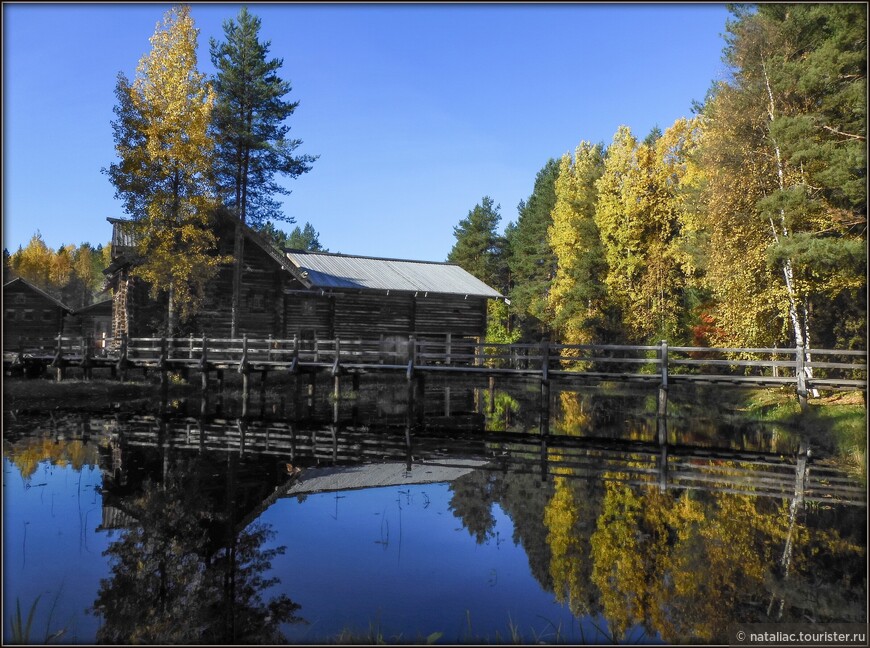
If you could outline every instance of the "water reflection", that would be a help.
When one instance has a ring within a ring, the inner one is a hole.
[[[323,387],[262,395],[257,408],[227,400],[165,402],[149,411],[19,421],[7,426],[4,453],[29,480],[40,463],[100,466],[103,474],[100,530],[123,529],[106,550],[108,573],[87,606],[103,620],[94,638],[100,642],[249,643],[334,639],[346,627],[366,628],[370,607],[350,614],[361,598],[378,597],[377,608],[406,619],[393,632],[406,640],[440,630],[444,641],[493,640],[492,633],[453,631],[453,618],[430,619],[451,606],[430,599],[441,584],[460,612],[507,586],[506,597],[546,616],[562,640],[726,641],[726,627],[733,622],[866,622],[866,499],[863,487],[816,457],[806,438],[753,424],[719,425],[709,421],[673,423],[643,415],[645,395],[628,395],[614,408],[616,397],[586,392],[555,392],[548,435],[540,435],[539,393],[527,384],[496,390],[487,385],[428,384],[422,402],[400,382],[395,389],[381,385],[354,398],[336,399]],[[455,572],[414,565],[429,575],[408,585],[408,564],[367,568],[372,544],[400,553],[404,534],[404,561],[443,562],[444,555],[411,551],[415,524],[433,538],[450,537],[450,556],[467,556]],[[513,562],[501,564],[476,591],[462,579],[471,566],[510,549]],[[396,519],[361,495],[377,491],[400,500]],[[492,604],[488,618],[478,629],[519,621]],[[314,511],[344,526],[330,536]],[[508,586],[505,574],[519,570],[527,575]],[[384,583],[375,594],[367,588],[373,580]],[[457,526],[465,544],[448,534]]]
[[[273,559],[284,552],[284,547],[264,548],[264,544],[274,535],[268,526],[257,522],[240,528],[239,514],[245,497],[262,498],[261,480],[252,480],[233,455],[224,463],[206,455],[165,460],[160,481],[145,480],[139,491],[121,498],[114,492],[112,480],[106,481],[104,505],[122,511],[126,520],[124,534],[107,549],[112,575],[102,581],[93,609],[104,621],[95,638],[102,643],[272,643],[284,640],[279,629],[282,623],[297,621],[298,606],[284,594],[264,602],[261,593],[280,581],[267,575]]]

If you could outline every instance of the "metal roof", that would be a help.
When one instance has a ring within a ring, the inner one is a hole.
[[[377,258],[336,254],[287,251],[286,256],[298,270],[305,282],[315,288],[349,290],[347,289],[464,295],[493,298],[501,298],[501,294],[460,267],[452,264],[432,262]]]

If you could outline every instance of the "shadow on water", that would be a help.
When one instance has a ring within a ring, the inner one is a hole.
[[[103,620],[95,638],[100,642],[267,643],[286,641],[309,615],[292,581],[282,585],[271,564],[285,559],[282,541],[262,519],[272,507],[322,493],[346,493],[348,507],[366,489],[446,483],[448,509],[473,545],[500,548],[507,539],[499,520],[510,519],[510,543],[523,551],[530,577],[569,614],[573,631],[559,622],[555,638],[575,642],[582,640],[725,641],[727,625],[738,622],[866,622],[866,489],[843,473],[818,461],[824,446],[812,418],[774,426],[733,418],[717,425],[715,413],[692,418],[678,400],[672,420],[656,416],[647,391],[595,389],[554,390],[544,415],[536,383],[433,380],[417,388],[402,381],[362,383],[336,397],[335,383],[303,377],[255,390],[251,401],[234,398],[233,387],[203,399],[165,400],[150,410],[19,422],[7,427],[4,453],[26,476],[59,446],[80,465],[87,461],[103,470],[101,528],[122,531],[106,550],[110,571],[89,608]],[[423,631],[411,623],[399,634],[407,640]],[[461,633],[444,641],[493,639]],[[337,639],[339,631],[313,640]]]

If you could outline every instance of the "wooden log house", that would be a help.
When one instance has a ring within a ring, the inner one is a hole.
[[[5,351],[17,350],[19,338],[53,338],[63,331],[65,320],[73,313],[72,309],[41,289],[19,277],[4,284],[3,291],[4,316],[3,321],[3,346]]]
[[[454,264],[279,249],[262,235],[243,224],[244,247],[238,335],[287,339],[297,336],[299,340],[381,338],[388,344],[401,345],[411,335],[423,338],[450,335],[456,338],[480,338],[486,333],[486,300],[503,298],[500,293]],[[112,248],[113,260],[106,272],[114,292],[112,331],[114,338],[150,336],[165,330],[166,301],[151,299],[147,286],[130,274],[137,262],[127,221],[109,218],[113,226]],[[231,336],[233,264],[226,264],[207,287],[204,307],[188,325],[185,333],[216,338]],[[225,221],[218,228],[219,254],[233,255],[234,223]]]

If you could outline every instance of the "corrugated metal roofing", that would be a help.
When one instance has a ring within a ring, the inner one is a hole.
[[[494,298],[502,297],[499,293],[460,267],[451,264],[330,254],[289,251],[285,255],[300,271],[308,274],[303,276],[314,288],[329,289],[356,289],[464,295]]]

